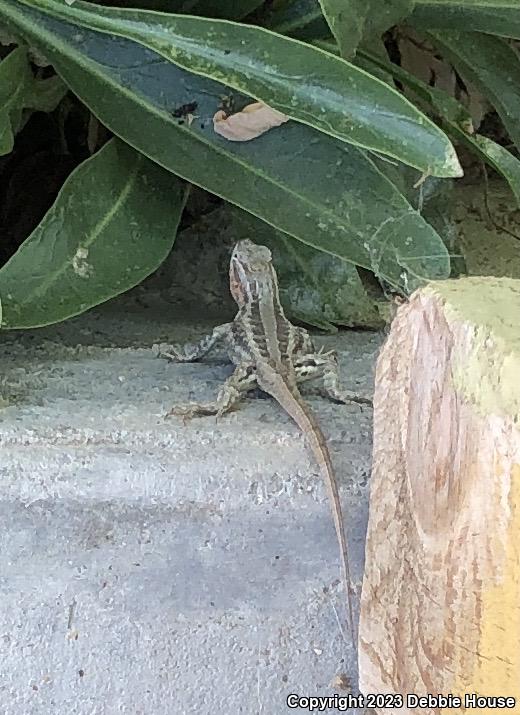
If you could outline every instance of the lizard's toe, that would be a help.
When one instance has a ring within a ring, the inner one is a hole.
[[[177,416],[181,417],[185,420],[191,419],[196,413],[193,405],[188,404],[184,405],[177,405],[173,407],[165,414],[165,419],[173,416]]]
[[[166,359],[170,361],[179,362],[185,361],[186,357],[182,351],[178,346],[174,345],[168,345],[167,349],[161,350],[159,356]]]

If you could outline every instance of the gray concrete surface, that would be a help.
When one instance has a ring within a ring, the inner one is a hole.
[[[62,325],[32,331],[3,333],[1,350],[0,481],[1,554],[0,585],[0,710],[8,715],[131,713],[137,715],[304,712],[286,707],[287,693],[333,695],[338,675],[356,682],[355,658],[346,621],[337,545],[325,489],[296,427],[271,399],[247,399],[240,410],[218,422],[209,417],[186,424],[163,416],[175,402],[212,396],[231,369],[218,355],[205,363],[175,365],[153,357],[151,344],[196,336],[207,327],[180,320],[166,304],[144,304],[134,297],[117,301]],[[327,436],[340,483],[351,548],[354,577],[359,592],[366,524],[372,417],[370,408],[338,405],[309,397]],[[338,348],[345,385],[369,391],[380,335],[350,332],[317,341]]]

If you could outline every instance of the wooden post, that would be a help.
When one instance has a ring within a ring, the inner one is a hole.
[[[439,713],[438,707],[407,706],[407,695],[450,694],[464,700],[466,695],[515,697],[515,705],[505,712],[520,713],[520,281],[479,277],[433,283],[415,294],[398,312],[378,361],[374,407],[374,456],[359,636],[360,691],[364,693],[401,693],[405,698],[400,712]],[[495,708],[448,707],[441,712],[497,713]],[[400,709],[381,706],[375,709],[380,713],[397,713]]]

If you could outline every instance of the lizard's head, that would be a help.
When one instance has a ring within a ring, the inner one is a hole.
[[[266,246],[258,245],[247,239],[238,242],[235,246],[232,254],[229,273],[230,281],[230,289],[233,297],[240,307],[253,300],[258,299],[260,291],[264,289],[270,289],[276,281],[276,277],[272,263],[272,253]]]

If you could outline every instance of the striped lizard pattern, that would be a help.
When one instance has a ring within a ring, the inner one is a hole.
[[[277,276],[273,264],[270,250],[249,240],[242,240],[235,245],[229,267],[230,290],[238,306],[238,313],[233,321],[219,326],[197,344],[185,346],[182,350],[172,345],[161,351],[162,356],[181,362],[192,362],[202,357],[218,342],[223,343],[230,359],[235,366],[234,372],[221,386],[215,401],[207,403],[191,403],[174,407],[168,414],[180,415],[185,419],[205,415],[221,415],[232,409],[247,392],[257,387],[274,398],[301,429],[319,466],[328,489],[336,532],[341,554],[343,575],[348,602],[349,627],[354,640],[352,595],[347,542],[338,487],[325,438],[312,412],[303,399],[298,387],[299,383],[318,378],[323,380],[323,393],[332,400],[344,403],[352,401],[371,404],[370,400],[340,388],[337,359],[334,351],[317,352],[307,331],[292,324],[286,317],[280,301]]]

